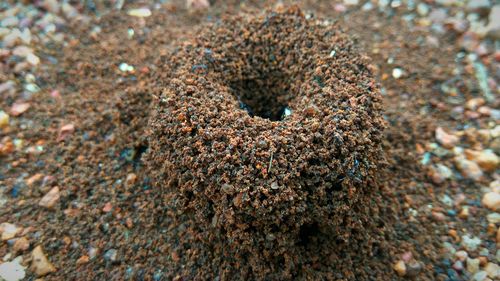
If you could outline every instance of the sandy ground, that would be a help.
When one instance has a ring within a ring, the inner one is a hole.
[[[189,237],[193,225],[178,223],[176,212],[164,207],[167,199],[150,178],[141,156],[148,151],[148,120],[160,58],[167,56],[206,24],[216,22],[232,15],[246,16],[264,14],[263,7],[275,9],[291,3],[255,1],[210,1],[171,1],[128,3],[121,1],[108,2],[8,1],[0,3],[0,230],[2,242],[0,249],[0,277],[6,280],[100,280],[105,279],[124,280],[256,279],[251,272],[227,274],[219,271],[220,257],[201,248],[180,245],[176,237]],[[379,176],[383,223],[380,228],[386,235],[372,256],[362,256],[354,251],[356,245],[343,245],[337,263],[319,259],[293,278],[302,280],[311,275],[333,280],[495,280],[500,277],[500,229],[500,179],[498,174],[500,146],[499,106],[500,50],[500,6],[493,1],[476,0],[398,1],[367,1],[347,0],[343,2],[302,1],[298,3],[307,18],[325,24],[335,22],[350,35],[372,61],[374,75],[380,85],[387,124],[383,144],[388,166]],[[191,263],[194,257],[212,265],[210,269]]]

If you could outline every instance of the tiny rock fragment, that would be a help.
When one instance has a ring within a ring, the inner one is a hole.
[[[406,274],[406,265],[404,261],[400,260],[393,266],[394,270],[396,271],[399,276],[405,276]]]
[[[469,215],[469,208],[466,206],[462,208],[458,216],[459,218],[463,219],[467,219]]]
[[[28,110],[30,106],[30,104],[28,103],[24,103],[25,102],[21,103],[14,103],[11,108],[10,113],[13,116],[18,116],[22,114]]]
[[[66,124],[60,128],[59,133],[57,140],[58,141],[62,141],[67,139],[70,135],[74,133],[75,129],[75,126],[72,124]]]
[[[131,218],[127,218],[126,221],[126,225],[128,229],[129,227],[129,229],[133,227],[133,220]]]
[[[438,221],[443,221],[447,218],[446,217],[443,213],[434,211],[432,213],[432,217],[434,220],[440,222]]]
[[[491,4],[490,0],[469,0],[466,6],[465,7],[467,12],[474,12],[482,14],[486,13],[487,14],[491,6]]]
[[[39,205],[40,206],[47,208],[53,208],[59,199],[60,197],[60,191],[58,186],[54,187],[40,200]]]
[[[104,255],[104,259],[111,262],[115,262],[117,259],[117,250],[115,249],[111,249],[107,251],[106,252]]]
[[[127,12],[127,14],[131,16],[143,18],[144,17],[148,17],[152,15],[151,10],[148,8],[139,8],[137,9],[132,9]]]
[[[40,63],[40,58],[37,56],[33,54],[28,54],[26,57],[26,61],[31,64],[31,65],[36,66]]]
[[[487,221],[490,223],[495,224],[500,223],[500,214],[498,213],[492,213],[487,215]]]
[[[462,251],[458,251],[455,253],[455,257],[456,256],[458,260],[463,261],[465,261],[467,259],[468,255],[469,254],[465,251],[461,250]]]
[[[21,265],[22,261],[22,256],[19,256],[12,261],[10,262],[5,262],[1,264],[0,265],[0,280],[11,281],[19,281],[24,279],[26,274],[25,273],[25,269],[26,268]]]
[[[27,57],[28,55],[33,53],[33,49],[30,48],[26,46],[19,46],[15,48],[14,48],[12,52],[12,54],[20,57]]]
[[[487,273],[484,271],[480,271],[476,272],[472,277],[472,280],[475,281],[485,281],[485,280],[487,277]]]
[[[177,252],[173,251],[171,254],[172,260],[175,260],[173,261],[178,262],[180,259],[179,254]]]
[[[468,159],[477,163],[483,170],[488,171],[493,171],[498,167],[500,162],[500,158],[493,151],[489,149],[484,149],[486,150],[479,151],[469,150],[465,150],[465,154]]]
[[[119,67],[120,71],[125,72],[134,72],[135,70],[135,68],[133,66],[126,63],[120,63]]]
[[[452,268],[456,270],[457,271],[461,272],[464,268],[463,266],[463,262],[459,260],[457,260],[452,266]]]
[[[398,79],[402,77],[405,73],[404,72],[401,68],[394,68],[392,71],[392,75],[394,79]]]
[[[188,0],[186,1],[187,5],[187,8],[190,9],[204,9],[209,7],[210,5],[209,1],[207,0]]]
[[[76,265],[82,265],[88,263],[90,258],[88,258],[90,257],[86,255],[82,255],[76,262]]]
[[[41,5],[50,12],[54,14],[57,14],[60,10],[60,5],[57,0],[43,0]]]
[[[0,128],[4,128],[8,126],[9,124],[9,115],[3,111],[1,109],[0,111]]]
[[[475,110],[481,106],[485,104],[485,100],[482,98],[475,98],[468,100],[465,105],[466,108],[470,110]]]
[[[462,238],[462,244],[464,248],[468,251],[474,251],[481,245],[482,241],[477,237],[471,237],[468,235],[463,235]]]
[[[359,0],[345,0],[342,2],[346,5],[350,6],[354,6],[359,4]]]
[[[481,169],[477,163],[466,159],[463,157],[456,157],[455,159],[455,163],[458,169],[464,177],[471,179],[476,180],[480,179],[483,175],[483,173]]]
[[[494,211],[499,211],[500,209],[500,194],[496,192],[487,192],[489,193],[485,193],[482,199],[482,204],[489,209],[493,210]]]
[[[458,143],[459,139],[458,137],[452,134],[449,134],[445,132],[443,128],[439,127],[438,127],[435,132],[435,136],[437,141],[444,147],[449,149],[452,148]]]
[[[401,256],[402,260],[406,263],[406,262],[410,262],[412,260],[413,256],[412,252],[409,251],[404,253]]]
[[[135,183],[137,180],[137,175],[133,173],[128,173],[125,182],[127,186],[131,186],[131,185],[135,184]]]
[[[495,39],[500,39],[500,21],[497,19],[500,18],[500,5],[494,5],[491,10],[489,14],[488,24],[486,28],[486,32],[488,37]]]
[[[9,240],[15,237],[22,229],[13,224],[9,223],[3,223],[1,224],[0,225],[0,230],[2,242],[3,241]]]
[[[45,255],[43,251],[41,246],[39,244],[33,251],[31,257],[32,255],[32,261],[31,268],[30,268],[35,274],[38,277],[44,276],[52,272],[56,272],[56,269],[50,262]]]
[[[43,176],[43,174],[39,173],[36,174],[30,177],[25,181],[28,186],[32,186],[35,183],[41,180],[42,180]]]
[[[479,259],[475,258],[474,259],[468,258],[467,257],[466,264],[466,268],[468,272],[472,273],[476,273],[479,269],[479,263],[480,263]]]
[[[29,249],[30,244],[28,239],[26,237],[22,237],[18,239],[17,239],[13,246],[13,251],[17,253],[18,252],[23,252]]]
[[[275,190],[279,188],[279,184],[278,186],[277,182],[273,182],[271,185],[271,189]]]
[[[71,238],[68,236],[66,236],[63,238],[63,242],[67,245],[69,245],[71,242]]]
[[[500,266],[494,263],[489,262],[485,267],[484,269],[487,273],[488,277],[492,278],[493,280],[497,280],[499,279],[496,279],[500,277]]]
[[[112,209],[112,204],[109,202],[107,202],[103,208],[102,210],[105,212],[110,212]]]
[[[439,163],[432,167],[431,166],[430,172],[429,174],[434,183],[438,184],[442,183],[447,179],[448,179],[452,178],[453,174],[453,173],[450,168],[449,168],[444,165]]]

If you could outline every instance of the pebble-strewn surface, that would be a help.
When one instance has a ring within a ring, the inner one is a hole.
[[[41,0],[37,1],[2,1],[0,7],[0,280],[99,280],[107,278],[141,280],[190,280],[189,273],[171,271],[188,256],[197,254],[196,249],[185,251],[169,238],[169,232],[190,230],[170,229],[172,216],[163,209],[164,196],[153,188],[140,157],[148,148],[146,128],[151,97],[148,84],[155,69],[154,60],[170,52],[203,23],[220,21],[224,13],[260,13],[263,7],[278,8],[289,3],[257,1],[149,1],[69,1]],[[500,111],[499,106],[500,56],[500,3],[493,0],[371,0],[317,1],[308,0],[299,4],[307,19],[323,18],[321,25],[337,21],[355,40],[372,60],[374,73],[381,86],[387,125],[384,147],[390,176],[383,176],[388,205],[395,222],[393,236],[387,238],[387,264],[368,258],[350,259],[341,270],[331,269],[330,280],[363,280],[372,272],[381,280],[415,279],[420,280],[498,280],[500,276]],[[324,268],[321,260],[310,268]]]

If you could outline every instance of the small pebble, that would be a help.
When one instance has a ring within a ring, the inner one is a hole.
[[[483,175],[483,173],[481,169],[477,163],[466,159],[462,156],[459,156],[455,157],[455,164],[457,168],[461,173],[464,177],[474,180],[479,180]]]
[[[444,165],[439,163],[437,164],[431,168],[431,171],[430,176],[434,183],[438,184],[442,183],[447,179],[448,179],[452,178],[453,174],[453,173],[450,168],[449,168]]]
[[[343,0],[343,3],[348,6],[354,6],[359,4],[359,0]]]
[[[60,128],[59,133],[57,140],[57,141],[61,141],[66,140],[69,136],[73,134],[75,130],[75,126],[72,124],[66,124]]]
[[[424,3],[419,3],[417,6],[417,13],[421,16],[425,16],[429,13],[430,9],[428,5]]]
[[[24,103],[14,103],[11,108],[10,113],[13,116],[19,116],[28,110],[30,106],[30,104],[28,103],[22,102]]]
[[[47,208],[53,208],[58,201],[60,197],[60,191],[58,186],[54,187],[39,201],[39,206],[41,206]]]
[[[13,246],[13,251],[17,253],[18,252],[23,252],[29,249],[30,244],[28,239],[24,237],[20,237],[22,238],[17,239]]]
[[[9,115],[3,111],[1,109],[0,111],[0,128],[4,128],[8,126],[9,124]]]
[[[111,211],[113,207],[111,203],[109,202],[107,202],[104,206],[102,210],[104,211],[102,212],[109,212]]]
[[[23,260],[22,256],[20,256],[11,261],[0,264],[0,280],[11,281],[19,281],[24,279],[26,274],[25,271],[26,267],[22,266],[22,262]]]
[[[468,159],[475,162],[484,170],[489,172],[493,171],[499,166],[500,162],[500,158],[493,151],[489,149],[484,149],[486,150],[479,151],[469,150],[465,150],[465,154],[467,158]]]
[[[133,173],[128,173],[125,182],[127,186],[130,186],[136,183],[137,179],[137,175]]]
[[[439,127],[435,130],[435,136],[438,143],[439,143],[445,148],[451,149],[452,148],[459,142],[459,138],[455,135],[446,133],[443,128]]]
[[[462,251],[457,251],[455,254],[455,255],[459,261],[463,261],[462,262],[466,260],[468,256],[468,253],[466,251],[460,250]]]
[[[37,277],[41,277],[56,271],[56,269],[50,262],[45,255],[43,251],[41,246],[39,245],[33,250],[32,254],[32,258],[31,271],[33,271]]]
[[[97,248],[91,247],[89,247],[88,251],[88,255],[90,259],[92,259],[96,257],[98,253],[98,252]]]
[[[454,269],[459,272],[463,271],[464,267],[462,261],[457,261],[453,264],[452,268],[453,266],[453,270]]]
[[[460,238],[462,238],[462,246],[468,251],[475,251],[481,245],[482,241],[477,237],[471,237],[468,235],[464,235]]]
[[[25,57],[29,56],[28,55],[33,53],[33,49],[30,48],[26,46],[21,45],[23,46],[17,46],[17,47],[13,49],[12,54],[16,56]]]
[[[405,276],[406,274],[406,265],[404,261],[400,260],[393,266],[394,270],[396,271],[399,276]]]
[[[148,8],[139,8],[137,9],[132,9],[127,12],[127,14],[131,16],[138,17],[142,18],[151,16],[152,14],[150,9]]]
[[[1,240],[4,241],[9,240],[15,237],[22,229],[13,224],[9,223],[2,223],[0,226]]]
[[[394,68],[392,71],[392,75],[394,79],[398,79],[402,77],[404,75],[404,71],[400,68]]]
[[[76,262],[76,265],[82,265],[88,263],[90,258],[88,257],[90,256],[85,255],[81,256]]]
[[[468,258],[467,257],[466,264],[466,268],[468,272],[472,273],[472,274],[477,272],[479,270],[479,266],[480,262],[479,259],[475,258],[474,259]]]
[[[473,275],[472,280],[477,281],[482,281],[486,279],[487,277],[487,273],[484,271],[479,271],[477,272]]]
[[[117,250],[115,249],[111,249],[105,252],[104,257],[107,261],[114,262],[117,260]]]
[[[485,100],[482,98],[473,98],[469,100],[468,100],[465,105],[465,108],[469,109],[474,111],[481,106],[485,104]]]
[[[119,66],[120,71],[125,72],[134,72],[135,68],[132,66],[126,63],[121,63]]]
[[[490,223],[495,224],[500,223],[500,214],[498,213],[491,213],[487,215],[487,221]]]
[[[33,54],[28,54],[26,57],[26,61],[32,65],[35,66],[39,65],[40,61],[40,58],[37,56]]]
[[[403,261],[406,263],[406,262],[410,262],[412,260],[413,256],[412,252],[408,251],[409,252],[406,252],[401,256]]]
[[[481,201],[484,206],[494,211],[500,211],[500,194],[496,192],[487,192],[489,193],[485,193]]]
[[[439,221],[443,221],[447,218],[446,217],[443,213],[435,211],[434,211],[430,214],[432,214],[432,218],[436,221],[441,222]]]
[[[495,280],[499,280],[496,278],[500,278],[500,266],[494,263],[489,262],[484,268],[484,271],[486,271],[488,276],[489,277]]]
[[[464,206],[461,210],[458,216],[459,218],[463,219],[467,219],[469,216],[469,208],[468,206]]]
[[[187,8],[192,9],[204,9],[210,7],[210,2],[207,0],[186,0]]]

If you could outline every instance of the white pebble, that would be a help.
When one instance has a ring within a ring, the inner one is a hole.
[[[484,195],[482,199],[482,204],[489,209],[493,210],[494,211],[499,211],[500,209],[500,194],[496,192],[489,192],[485,194]]]
[[[132,9],[127,12],[128,15],[136,17],[148,17],[152,15],[152,14],[149,8],[139,8],[137,9]]]
[[[464,248],[468,251],[475,251],[480,246],[482,241],[477,237],[471,237],[468,235],[463,235],[462,238],[462,244]]]
[[[482,281],[486,279],[487,275],[488,274],[484,271],[479,271],[473,275],[472,280],[477,281]]]
[[[10,262],[7,262],[0,264],[0,279],[7,281],[17,281],[21,280],[25,278],[25,269],[26,268],[21,265],[22,261],[22,256],[20,256]]]

